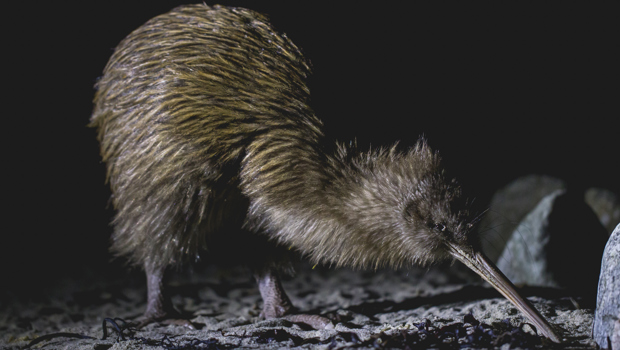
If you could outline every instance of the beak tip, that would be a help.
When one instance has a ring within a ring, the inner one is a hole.
[[[507,299],[515,305],[535,326],[538,333],[556,343],[562,343],[561,339],[556,333],[544,317],[530,304],[528,300],[520,296],[515,287],[505,275],[480,251],[467,252],[455,246],[450,246],[450,253],[479,275],[503,295]]]

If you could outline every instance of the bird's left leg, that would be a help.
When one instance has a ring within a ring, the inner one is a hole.
[[[272,318],[283,318],[295,323],[304,323],[316,329],[329,329],[335,327],[329,319],[317,315],[299,314],[295,314],[295,309],[290,300],[283,289],[278,271],[275,269],[264,266],[263,268],[254,270],[254,277],[256,278],[258,285],[264,304],[261,316],[267,319]]]

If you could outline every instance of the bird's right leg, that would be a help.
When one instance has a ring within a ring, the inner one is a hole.
[[[165,269],[165,267],[159,267],[145,262],[145,269],[147,284],[147,305],[145,313],[143,317],[150,320],[157,321],[165,318],[168,313],[165,309],[172,309],[172,305],[170,300],[165,298],[163,292],[163,280]]]
[[[188,320],[180,318],[179,312],[174,309],[171,299],[164,295],[163,280],[166,266],[158,266],[147,262],[144,265],[147,283],[147,306],[144,314],[136,320],[139,329],[151,323],[160,322],[167,324],[181,325],[190,328],[194,328]]]

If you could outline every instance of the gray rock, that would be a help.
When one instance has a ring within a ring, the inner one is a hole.
[[[505,249],[498,261],[498,267],[516,284],[559,287],[566,288],[575,296],[583,297],[582,306],[594,306],[601,259],[607,238],[606,230],[588,205],[579,196],[571,195],[563,190],[557,190],[543,198],[540,202],[521,222],[506,245]]]
[[[606,245],[602,262],[600,277],[598,287],[597,301],[593,329],[593,337],[597,344],[603,349],[620,349],[620,224],[618,224],[612,234]]]
[[[612,192],[605,189],[597,188],[589,188],[585,194],[585,201],[594,211],[603,225],[607,229],[607,233],[611,233],[620,221],[620,200],[617,195]]]
[[[506,243],[514,231],[521,221],[544,197],[557,190],[566,188],[565,183],[561,180],[552,177],[540,175],[528,175],[517,179],[495,193],[489,206],[490,210],[485,215],[480,225],[480,230],[482,237],[482,249],[492,261],[496,261],[502,252]]]

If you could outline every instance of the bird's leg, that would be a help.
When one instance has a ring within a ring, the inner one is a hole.
[[[163,296],[163,280],[165,267],[156,267],[147,263],[145,266],[147,285],[147,307],[144,316],[154,320],[159,320],[165,318],[167,314],[166,309],[171,307],[171,301]]]
[[[179,313],[175,310],[169,297],[166,297],[163,292],[163,279],[165,270],[165,266],[155,266],[146,262],[145,267],[147,286],[147,305],[145,313],[136,320],[139,329],[151,323],[160,322],[167,324],[181,325],[190,328],[194,328],[189,320],[181,319]]]
[[[294,308],[290,300],[286,294],[281,284],[279,274],[271,269],[264,269],[254,273],[264,305],[261,317],[268,318],[274,318],[281,317],[294,310]]]
[[[329,319],[317,315],[299,314],[293,314],[295,309],[285,292],[281,283],[279,274],[273,269],[265,268],[254,272],[263,301],[263,310],[260,315],[266,319],[273,318],[277,318],[281,317],[295,323],[304,323],[316,329],[326,329],[333,328],[333,325]]]

